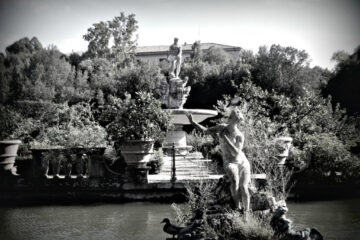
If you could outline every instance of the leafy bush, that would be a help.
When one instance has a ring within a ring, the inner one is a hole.
[[[108,133],[110,137],[115,143],[115,148],[117,148],[119,144],[127,140],[150,140],[148,139],[160,140],[164,138],[166,132],[170,126],[170,114],[168,111],[161,109],[161,103],[149,93],[143,92],[136,92],[132,99],[131,95],[126,94],[125,99],[113,98],[113,104],[106,107],[101,117],[102,121],[109,123],[106,127]]]
[[[57,110],[56,118],[52,119],[52,123],[47,121],[48,125],[42,125],[39,136],[38,134],[31,144],[36,147],[60,146],[65,147],[97,147],[106,145],[106,130],[98,124],[94,119],[91,110],[90,105],[85,103],[80,103],[70,107],[65,104],[61,105]]]
[[[304,159],[310,159],[306,162],[308,169],[307,173],[318,178],[323,178],[329,174],[329,173],[335,175],[335,171],[341,173],[341,177],[338,178],[343,181],[349,178],[359,176],[358,170],[360,163],[360,159],[356,156],[350,152],[348,150],[339,138],[338,138],[332,133],[322,133],[320,134],[312,135],[307,137],[306,142],[303,149],[300,153],[298,157]]]
[[[66,56],[58,50],[54,45],[47,48],[42,48],[39,44],[37,39],[30,42],[25,38],[16,42],[10,46],[5,57],[0,59],[0,81],[2,88],[0,89],[1,103],[8,104],[20,100],[43,101],[61,103],[67,102],[74,103],[89,100],[90,93],[88,83],[81,78],[82,75],[75,70],[67,61]]]
[[[342,107],[346,108],[349,114],[360,113],[360,98],[359,94],[360,88],[360,46],[358,46],[352,54],[348,54],[342,51],[336,52],[331,59],[336,61],[335,70],[330,79],[324,90],[324,94],[328,95],[329,93],[332,96],[334,105],[340,103]]]
[[[175,220],[180,224],[185,224],[190,222],[195,212],[199,210],[204,213],[202,217],[203,223],[200,228],[200,232],[204,239],[233,240],[237,239],[244,240],[278,240],[270,226],[270,220],[268,215],[258,215],[252,212],[248,212],[246,219],[237,211],[232,210],[228,208],[224,209],[225,214],[212,216],[207,215],[209,204],[213,195],[213,190],[216,184],[215,182],[200,181],[196,183],[187,183],[185,184],[187,192],[187,201],[185,205],[181,206],[174,203],[173,202],[172,207],[175,212],[176,218]]]
[[[160,97],[156,95],[157,89],[160,85],[160,83],[165,77],[161,72],[160,67],[152,63],[144,63],[140,62],[138,64],[123,68],[120,72],[117,73],[116,78],[116,85],[115,85],[118,90],[117,96],[123,97],[126,92],[131,95],[133,95],[137,92],[148,92],[152,93],[156,97]]]
[[[279,92],[295,97],[304,95],[306,91],[317,91],[326,83],[329,76],[329,72],[318,67],[310,68],[309,65],[309,55],[305,50],[301,50],[291,47],[281,47],[283,46],[272,44],[269,49],[265,46],[261,46],[256,56],[256,61],[255,61],[251,72],[253,77],[252,80],[264,89],[270,90],[274,89]]]
[[[58,104],[47,101],[41,101],[25,100],[21,100],[13,103],[14,108],[16,108],[18,113],[20,113],[23,117],[28,118],[40,119],[44,117],[45,115],[50,116],[48,115],[52,116],[56,113],[57,109],[57,108],[61,107],[61,104]]]
[[[1,104],[0,105],[0,140],[10,139],[15,131],[18,127],[22,120],[20,114],[16,113],[11,107],[12,106],[5,106]]]
[[[250,78],[250,66],[239,62],[235,63],[230,63],[226,65],[212,65],[206,62],[198,62],[200,63],[184,64],[181,75],[189,77],[189,85],[191,85],[191,92],[185,107],[190,108],[200,108],[211,109],[215,105],[217,101],[223,98],[223,95],[234,95],[237,90],[235,86]]]
[[[213,138],[212,136],[203,134],[204,133],[199,132],[195,129],[188,134],[187,135],[187,141],[188,145],[193,147],[192,151],[197,151],[202,153],[202,154],[205,158],[214,160],[214,163],[219,166],[222,166],[222,158],[219,145],[218,140]]]
[[[263,90],[250,81],[245,81],[237,86],[238,90],[234,100],[244,114],[245,120],[241,128],[245,135],[244,151],[252,165],[252,171],[256,173],[267,173],[275,196],[279,193],[281,198],[285,197],[284,186],[277,184],[283,180],[286,182],[293,170],[308,172],[308,179],[325,177],[330,172],[343,172],[340,178],[347,179],[358,176],[357,171],[360,162],[358,156],[350,151],[360,141],[359,134],[359,118],[353,117],[347,117],[344,111],[338,107],[332,108],[330,97],[325,99],[311,92],[306,92],[303,96],[291,99],[282,94]],[[290,136],[294,139],[294,146],[287,162],[287,171],[281,176],[273,158],[274,154],[272,148],[274,144],[273,139],[281,135]],[[220,101],[217,107],[219,112],[225,117],[231,109],[230,104],[230,98],[225,98],[224,102]],[[217,156],[221,156],[218,147]],[[226,117],[220,120],[226,122]],[[209,156],[213,155],[208,151]],[[212,151],[217,148],[213,147]]]
[[[223,50],[222,48],[211,46],[213,47],[211,47],[205,51],[204,52],[203,57],[203,61],[212,64],[226,64],[230,61],[230,57],[228,53]]]
[[[202,148],[203,148],[208,144],[212,143],[213,141],[213,140],[212,136],[203,134],[195,129],[194,130],[189,133],[191,134],[187,134],[186,139],[187,137],[187,142],[191,147],[192,145],[192,151],[198,152],[202,152]]]
[[[147,164],[148,167],[150,167],[149,174],[155,174],[159,173],[164,163],[163,156],[163,152],[161,148],[157,149],[159,150],[154,151],[154,153],[151,157],[151,158]]]

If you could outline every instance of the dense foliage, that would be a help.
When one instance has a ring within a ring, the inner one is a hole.
[[[265,214],[260,214],[253,212],[249,212],[245,221],[244,215],[240,214],[238,210],[234,210],[224,206],[224,214],[214,214],[210,216],[206,214],[210,209],[211,203],[214,194],[213,190],[216,185],[214,182],[200,181],[199,182],[187,183],[185,185],[187,192],[187,204],[183,205],[172,204],[172,207],[175,213],[177,224],[186,225],[193,221],[194,216],[199,210],[204,213],[202,216],[202,223],[198,230],[199,235],[204,239],[233,240],[278,240],[279,238],[274,233],[270,226],[270,216]]]
[[[7,118],[4,125],[0,125],[9,129],[2,131],[2,138],[20,139],[29,147],[51,147],[55,146],[62,147],[93,147],[106,145],[106,130],[98,124],[94,118],[89,104],[85,103],[78,103],[70,107],[66,104],[54,104],[46,102],[23,101],[17,103],[16,106],[20,106],[21,111],[10,110],[9,106],[0,106],[5,111],[0,115],[2,119],[5,112]],[[13,124],[5,123],[9,122],[9,117]]]
[[[333,104],[340,103],[342,107],[346,108],[350,114],[360,113],[360,52],[360,46],[351,55],[341,51],[334,53],[332,60],[336,61],[336,67],[334,72],[331,77],[327,86],[324,92],[326,94],[330,94],[333,98]]]
[[[184,64],[183,74],[189,76],[193,84],[191,93],[185,107],[190,108],[212,108],[217,105],[219,110],[226,116],[225,112],[229,110],[230,99],[236,99],[236,105],[242,109],[247,119],[241,129],[247,134],[245,150],[256,171],[263,171],[269,169],[267,164],[258,164],[261,159],[270,159],[270,155],[265,153],[265,149],[273,144],[270,140],[280,135],[287,135],[294,138],[293,154],[289,160],[289,169],[300,171],[310,179],[326,178],[338,172],[338,181],[344,181],[350,178],[359,177],[358,171],[360,162],[357,148],[360,142],[360,121],[357,115],[350,116],[330,96],[323,97],[324,92],[341,72],[348,71],[348,81],[357,79],[355,68],[356,54],[351,57],[343,54],[342,63],[337,66],[334,73],[319,67],[309,67],[309,57],[307,53],[291,47],[282,47],[278,45],[273,45],[269,48],[261,47],[258,53],[254,55],[251,51],[241,50],[239,60],[228,64],[205,61],[194,57],[193,61]],[[216,139],[210,140],[196,134],[202,142],[194,141],[197,145],[197,149],[216,160],[221,161],[220,149]],[[351,100],[358,95],[352,90],[343,94],[355,107],[356,103]],[[218,103],[225,95],[229,95],[225,102]],[[225,116],[221,121],[227,121]],[[354,89],[358,89],[355,83]]]
[[[90,105],[86,103],[78,103],[70,107],[65,104],[58,106],[54,112],[50,113],[52,118],[51,121],[47,121],[48,125],[42,124],[39,133],[31,144],[33,147],[49,147],[53,146],[70,147],[97,147],[106,145],[106,138],[107,134],[104,128],[97,123],[93,117]]]
[[[112,104],[107,105],[102,114],[103,122],[108,122],[106,128],[111,140],[115,142],[115,147],[117,147],[123,142],[129,140],[155,140],[162,139],[170,126],[170,113],[167,111],[162,109],[160,101],[155,99],[150,93],[142,92],[136,92],[133,97],[127,93],[125,99],[114,98]]]
[[[126,15],[122,11],[119,16],[116,16],[113,20],[105,22],[102,21],[98,23],[93,24],[93,26],[88,29],[86,34],[83,36],[85,40],[89,42],[87,55],[93,58],[105,58],[109,60],[118,65],[122,66],[130,64],[135,58],[135,52],[137,43],[137,39],[136,32],[138,28],[137,21],[134,14]]]
[[[358,98],[359,48],[351,55],[340,51],[334,54],[333,59],[338,63],[333,71],[309,66],[310,58],[305,51],[277,45],[266,47],[260,47],[257,53],[242,49],[238,59],[232,58],[219,48],[213,48],[203,51],[199,42],[195,42],[192,48],[191,59],[183,63],[181,77],[188,76],[192,88],[185,108],[201,108],[210,109],[217,105],[218,109],[226,116],[230,99],[235,97],[247,119],[243,128],[247,136],[246,153],[258,171],[262,171],[256,162],[268,158],[262,146],[276,136],[285,134],[294,138],[293,156],[289,159],[292,170],[302,170],[312,176],[326,176],[341,172],[341,181],[359,175],[359,137]],[[118,126],[130,124],[132,132],[137,132],[137,137],[146,138],[152,135],[145,125],[135,128],[134,120],[154,119],[163,116],[157,105],[158,89],[160,82],[168,76],[169,64],[165,61],[155,64],[134,60],[137,41],[136,33],[138,26],[134,15],[121,14],[110,21],[97,23],[90,27],[83,37],[89,42],[88,51],[83,54],[72,53],[68,56],[62,53],[54,46],[43,47],[37,38],[23,38],[6,47],[6,54],[0,54],[0,70],[1,138],[20,138],[24,143],[63,144],[69,141],[76,145],[85,145],[90,143],[76,143],[85,134],[104,137],[100,126],[105,126],[115,119],[104,113],[111,108],[120,104],[131,106],[135,104],[136,99],[130,98],[128,94],[149,100],[150,107],[158,110],[139,112],[130,118],[126,115],[129,122],[118,118]],[[197,142],[197,148],[212,157],[222,160],[216,140],[203,138]],[[125,132],[120,126],[114,133],[119,130],[123,133],[120,137],[134,137]],[[346,113],[344,107],[350,112],[351,116]],[[80,135],[71,137],[68,133]],[[218,104],[219,99],[226,101]],[[163,124],[159,129],[166,129]],[[140,95],[136,92],[145,92]]]

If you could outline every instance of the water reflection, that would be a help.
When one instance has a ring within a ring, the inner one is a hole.
[[[299,229],[311,226],[315,226],[327,237],[324,239],[339,240],[351,240],[360,239],[360,199],[350,199],[352,200],[334,201],[321,201],[291,204],[289,204],[289,212],[288,216],[294,221],[294,225]]]
[[[169,204],[138,202],[136,203],[110,204],[102,204],[79,206],[64,206],[20,207],[0,207],[0,220],[1,224],[0,233],[0,239],[12,240],[33,239],[45,240],[52,239],[56,240],[59,239],[105,239],[109,240],[114,239],[132,240],[139,239],[145,240],[164,239],[169,236],[162,232],[161,220],[165,217],[174,219],[174,214]],[[289,206],[290,211],[288,217],[294,220],[295,226],[300,229],[311,226],[315,226],[326,235],[326,239],[334,240],[339,239],[349,240],[356,239],[360,236],[360,199],[354,200],[298,203],[290,203]]]

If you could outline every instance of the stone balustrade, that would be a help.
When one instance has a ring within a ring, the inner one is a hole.
[[[104,170],[102,157],[106,148],[37,148],[31,150],[33,155],[32,172],[32,178],[60,179],[81,178],[91,178],[102,177],[104,174]]]

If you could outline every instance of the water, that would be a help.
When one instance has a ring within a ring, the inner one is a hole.
[[[28,240],[37,239],[41,240],[80,239],[89,240],[93,239],[110,240],[114,239],[121,240],[163,240],[170,235],[163,233],[161,221],[165,216],[173,220],[174,214],[169,204],[165,204],[144,202],[138,202],[134,203],[64,206],[7,207],[0,207],[0,240]],[[300,229],[311,226],[315,226],[325,235],[327,240],[353,240],[360,239],[360,199],[354,200],[328,201],[300,203],[289,203],[289,212],[288,217],[294,220],[294,225]]]
[[[287,216],[294,221],[294,225],[298,230],[307,227],[315,226],[326,238],[326,240],[360,240],[360,199],[350,199],[352,200],[330,201],[321,201],[301,203],[295,203],[289,204],[289,213]]]

